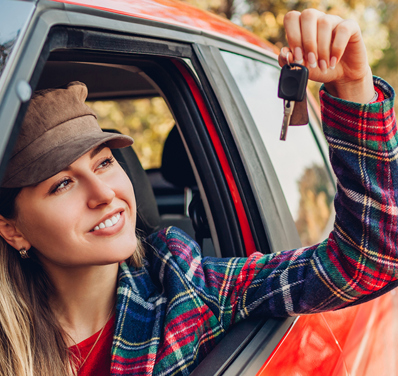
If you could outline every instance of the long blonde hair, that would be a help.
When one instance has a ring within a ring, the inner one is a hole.
[[[30,253],[30,259],[21,259],[18,252],[0,237],[0,376],[69,376],[77,374],[76,368],[64,339],[66,335],[57,320],[49,305],[49,298],[54,291],[47,274],[34,253]],[[15,199],[21,190],[0,188],[0,214],[6,218],[16,218]],[[139,240],[138,247],[128,262],[136,266],[141,266],[145,250]]]

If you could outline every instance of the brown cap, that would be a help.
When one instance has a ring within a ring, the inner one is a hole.
[[[110,148],[124,148],[134,143],[131,137],[115,133],[103,132],[97,122],[95,113],[84,103],[88,94],[86,85],[78,81],[69,83],[65,88],[50,89],[36,92],[31,100],[6,171],[1,187],[6,188],[22,187],[37,184],[60,172],[93,148],[104,143]]]

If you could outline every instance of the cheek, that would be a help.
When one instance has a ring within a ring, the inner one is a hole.
[[[73,233],[72,231],[77,222],[76,214],[78,211],[73,202],[69,202],[68,205],[59,205],[59,203],[54,203],[49,206],[37,208],[32,207],[28,210],[23,211],[17,220],[17,224],[24,236],[35,249],[42,250],[52,249],[55,244],[60,244],[63,240],[67,240],[65,235]]]
[[[127,175],[119,164],[109,183],[113,188],[115,192],[117,197],[127,202],[127,203],[135,213],[136,209],[136,204],[134,191],[133,186],[130,180]]]

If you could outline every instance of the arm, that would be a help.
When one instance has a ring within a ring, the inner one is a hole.
[[[294,42],[289,41],[296,60],[304,59],[303,63],[309,66],[311,78],[325,83],[321,96],[324,133],[329,141],[331,159],[338,181],[338,191],[335,199],[336,217],[334,229],[325,241],[314,246],[267,255],[257,253],[247,258],[219,259],[202,259],[195,246],[174,230],[168,230],[164,245],[171,253],[187,279],[190,286],[197,293],[226,329],[229,325],[251,315],[266,316],[284,316],[338,309],[370,299],[396,286],[398,275],[398,206],[398,153],[395,116],[393,110],[393,90],[386,84],[376,79],[384,98],[374,104],[365,104],[373,98],[374,92],[373,80],[369,81],[370,70],[368,66],[362,40],[356,26],[333,16],[323,19],[324,15],[316,11],[305,12],[308,21],[305,26],[301,25],[301,15],[294,11],[290,21],[286,22],[288,38],[299,35],[300,49],[307,51],[300,56]],[[325,51],[316,50],[316,64],[303,58],[309,55],[307,42],[320,34],[330,42],[334,34],[333,45],[328,49],[336,59],[325,56]],[[327,25],[328,35],[317,29],[318,25]],[[334,45],[340,40],[346,41],[343,47]],[[282,54],[280,64],[287,62]]]

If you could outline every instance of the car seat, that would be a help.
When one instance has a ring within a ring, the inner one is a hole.
[[[155,197],[149,180],[132,146],[120,149],[113,149],[112,152],[114,156],[126,173],[130,179],[133,185],[137,206],[137,222],[136,226],[142,233],[142,235],[146,236],[159,229],[160,229],[160,217]],[[104,129],[104,131],[116,133],[120,133],[119,131],[112,129]]]
[[[179,215],[168,216],[163,214],[161,217],[161,225],[168,225],[170,220],[176,226],[182,229],[197,241],[201,248],[203,248],[203,240],[211,238],[210,230],[204,208],[197,185],[196,179],[187,153],[179,132],[175,125],[170,132],[165,142],[162,157],[162,163],[160,171],[164,179],[176,187],[182,188],[184,192],[185,205],[184,212]],[[206,245],[206,249],[208,252],[211,246],[210,254],[214,253],[212,245]]]

